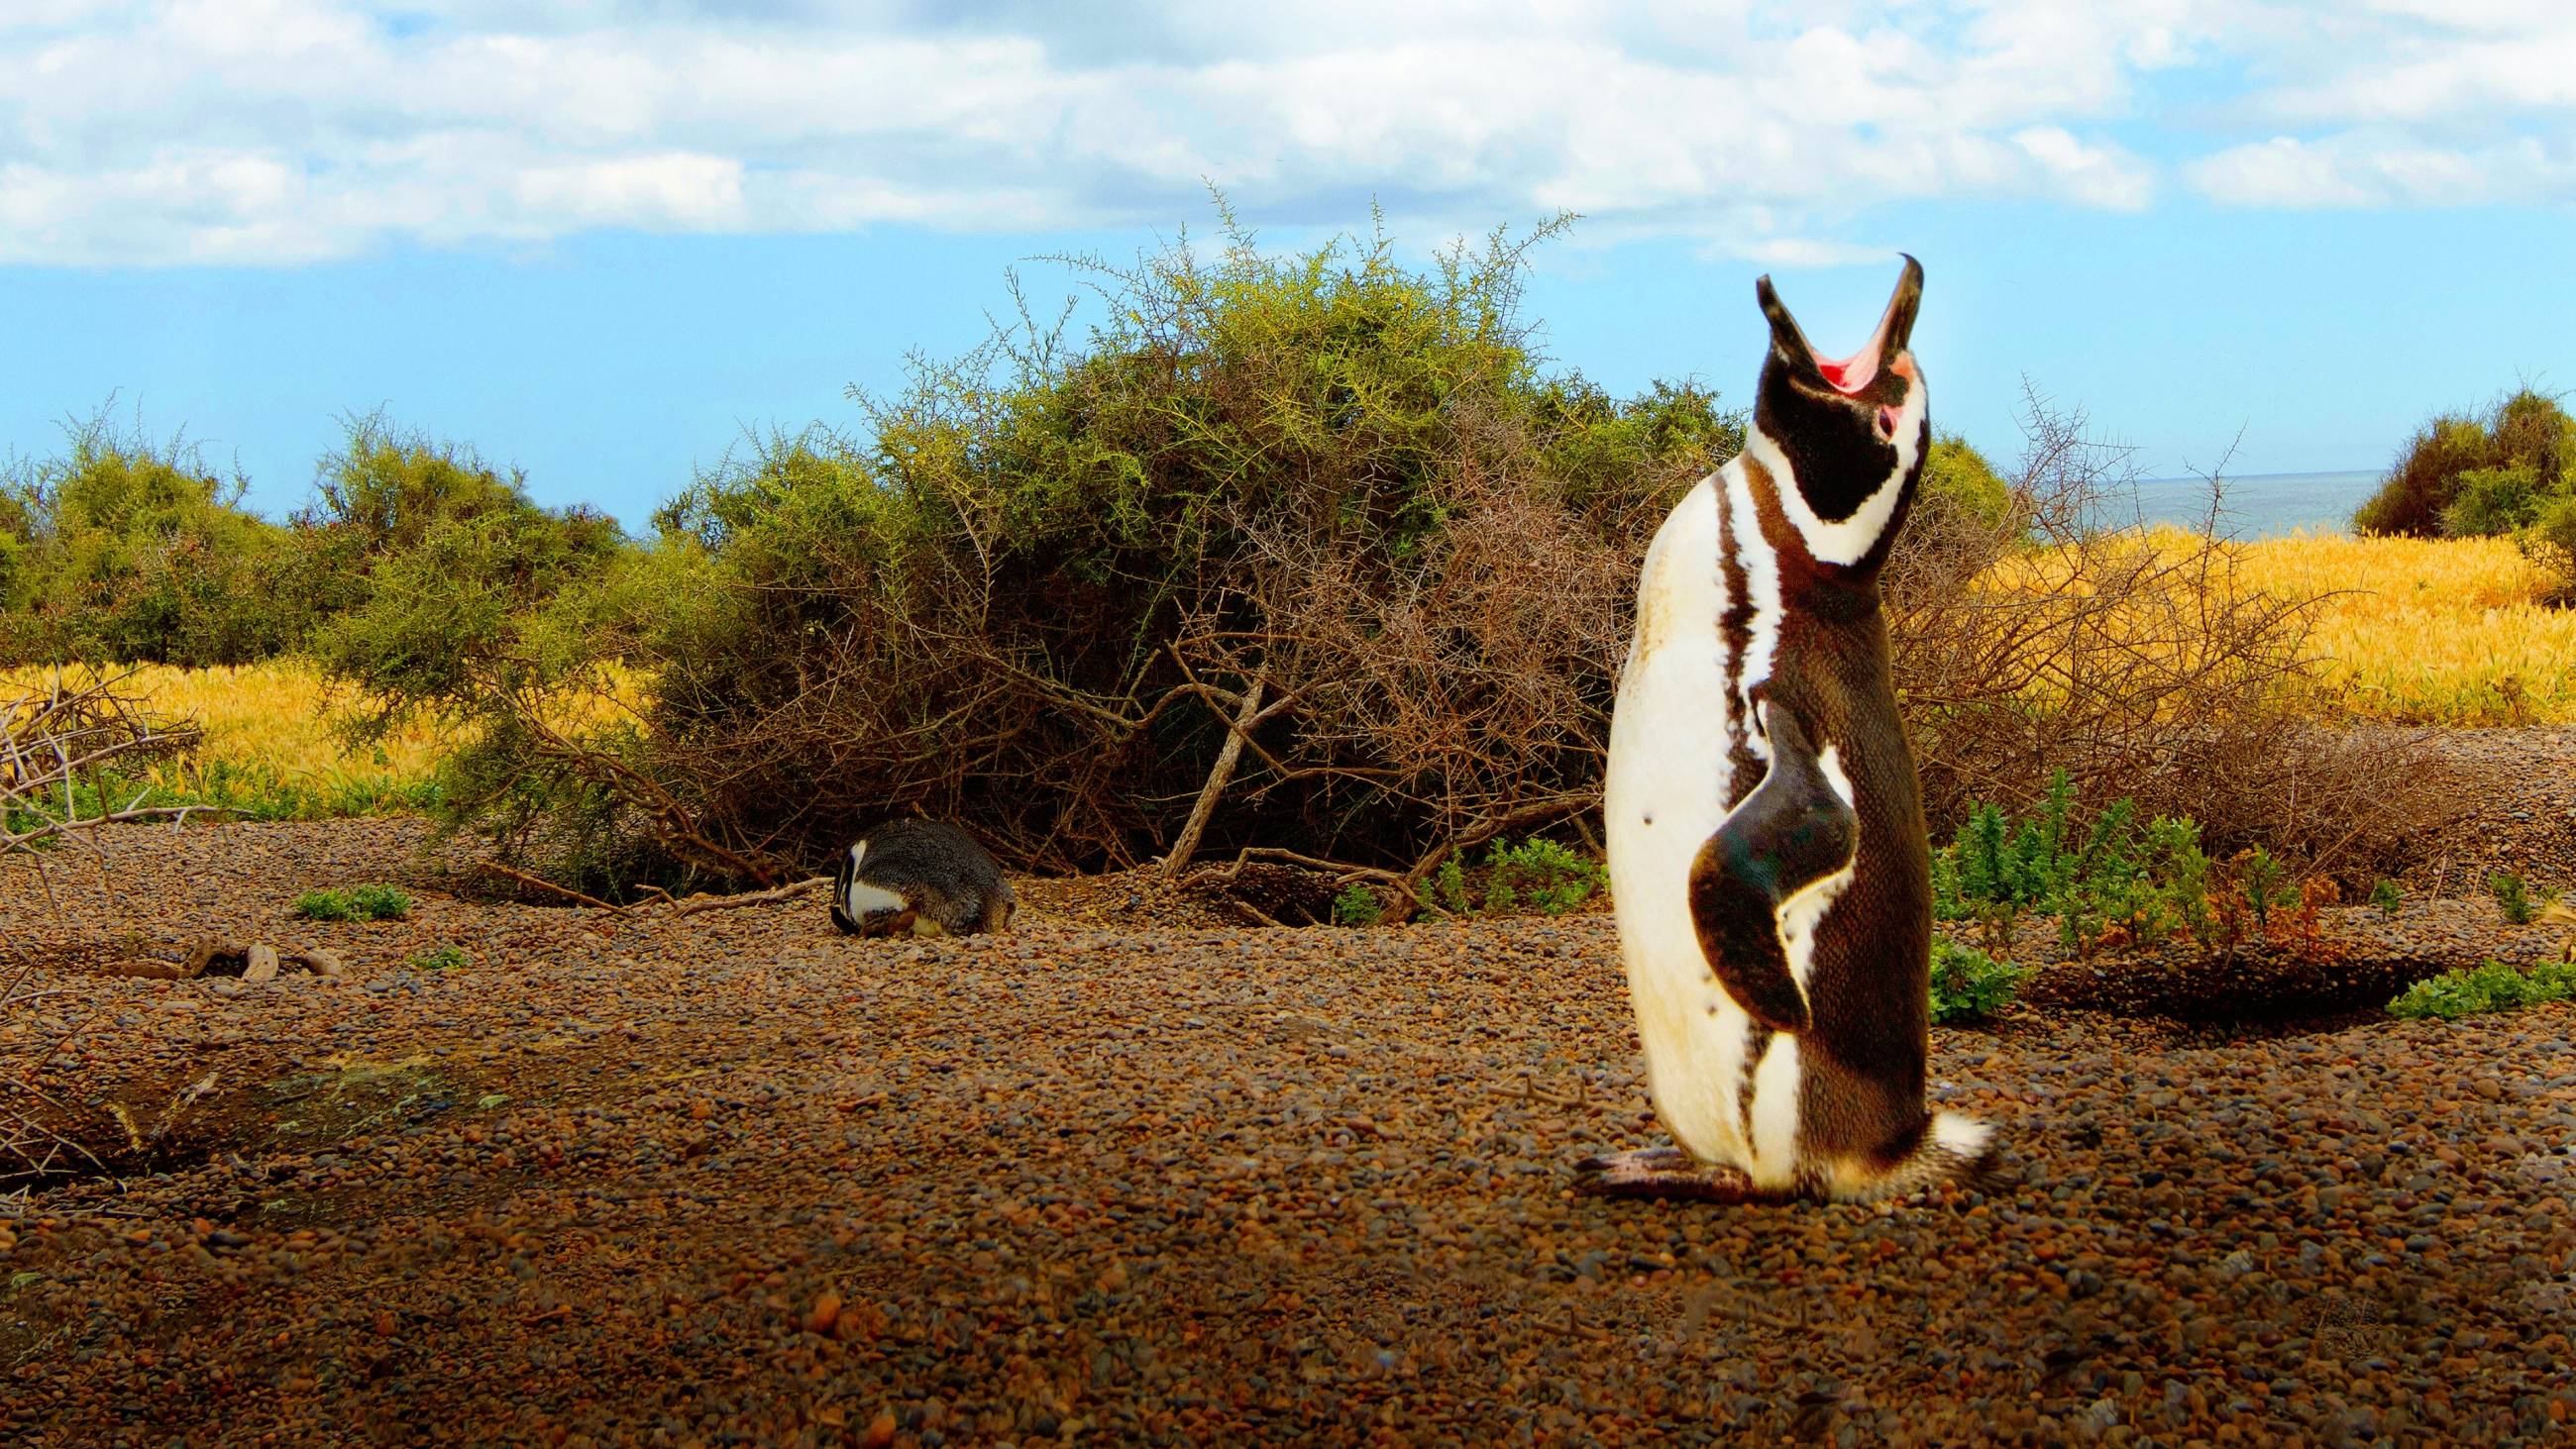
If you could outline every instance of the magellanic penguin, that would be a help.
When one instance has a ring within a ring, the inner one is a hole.
[[[1744,451],[1693,488],[1661,526],[1643,563],[1633,644],[1617,691],[1605,785],[1607,856],[1620,941],[1656,1113],[1679,1145],[1585,1160],[1583,1188],[1602,1194],[1745,1201],[1813,1197],[1857,1202],[1899,1195],[1973,1170],[1990,1150],[1986,1127],[1925,1108],[1931,875],[1917,779],[1896,702],[1876,579],[1910,506],[1930,440],[1925,381],[1908,347],[1924,274],[1910,256],[1875,334],[1857,354],[1837,362],[1812,348],[1765,276],[1756,291],[1772,333]]]
[[[1007,930],[1016,911],[1015,895],[992,856],[963,831],[945,822],[909,818],[882,825],[844,851],[836,875],[830,909],[832,924],[843,933],[867,936],[964,934]]]

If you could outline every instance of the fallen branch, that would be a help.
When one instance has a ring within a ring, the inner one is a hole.
[[[285,966],[293,965],[321,977],[335,979],[343,974],[343,964],[336,953],[320,947],[283,948],[257,942],[241,943],[206,936],[195,943],[181,961],[144,960],[108,967],[104,974],[143,979],[189,980],[212,976],[240,976],[254,982],[270,980]]]
[[[1228,726],[1228,736],[1177,840],[1163,861],[1159,872],[1166,879],[1175,878],[1195,854],[1222,793],[1231,780],[1243,750],[1247,735],[1264,715],[1261,704],[1267,682],[1266,675],[1255,674]]]
[[[1223,903],[1248,925],[1269,928],[1283,928],[1283,923],[1241,899],[1228,896]]]
[[[586,894],[485,858],[478,858],[474,863],[480,869],[573,901],[620,916],[628,914],[629,908],[616,905]]]
[[[830,885],[833,878],[819,876],[762,891],[726,896],[698,896],[670,902],[675,916],[687,916],[703,912],[759,905],[789,899],[806,893],[817,887]]]

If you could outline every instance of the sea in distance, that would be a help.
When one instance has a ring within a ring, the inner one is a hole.
[[[2277,537],[2305,530],[2312,533],[2349,532],[2354,511],[2375,490],[2384,475],[2375,471],[2343,471],[2222,477],[2223,494],[2216,532],[2243,539]],[[2209,512],[2210,490],[2206,479],[2194,478],[2139,480],[2134,486],[2134,521],[2129,499],[2117,496],[2105,501],[2104,523],[2114,526],[2132,521],[2198,527]]]

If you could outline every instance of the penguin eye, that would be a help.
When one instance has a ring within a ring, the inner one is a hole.
[[[1901,413],[1896,407],[1882,406],[1876,410],[1875,420],[1877,436],[1883,441],[1892,441],[1895,435],[1901,420]]]

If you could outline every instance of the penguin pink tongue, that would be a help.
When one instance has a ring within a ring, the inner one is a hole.
[[[1878,339],[1874,337],[1871,344],[1852,356],[1839,361],[1825,358],[1820,352],[1816,357],[1819,370],[1828,383],[1845,394],[1854,394],[1868,386],[1876,374],[1879,354]]]

